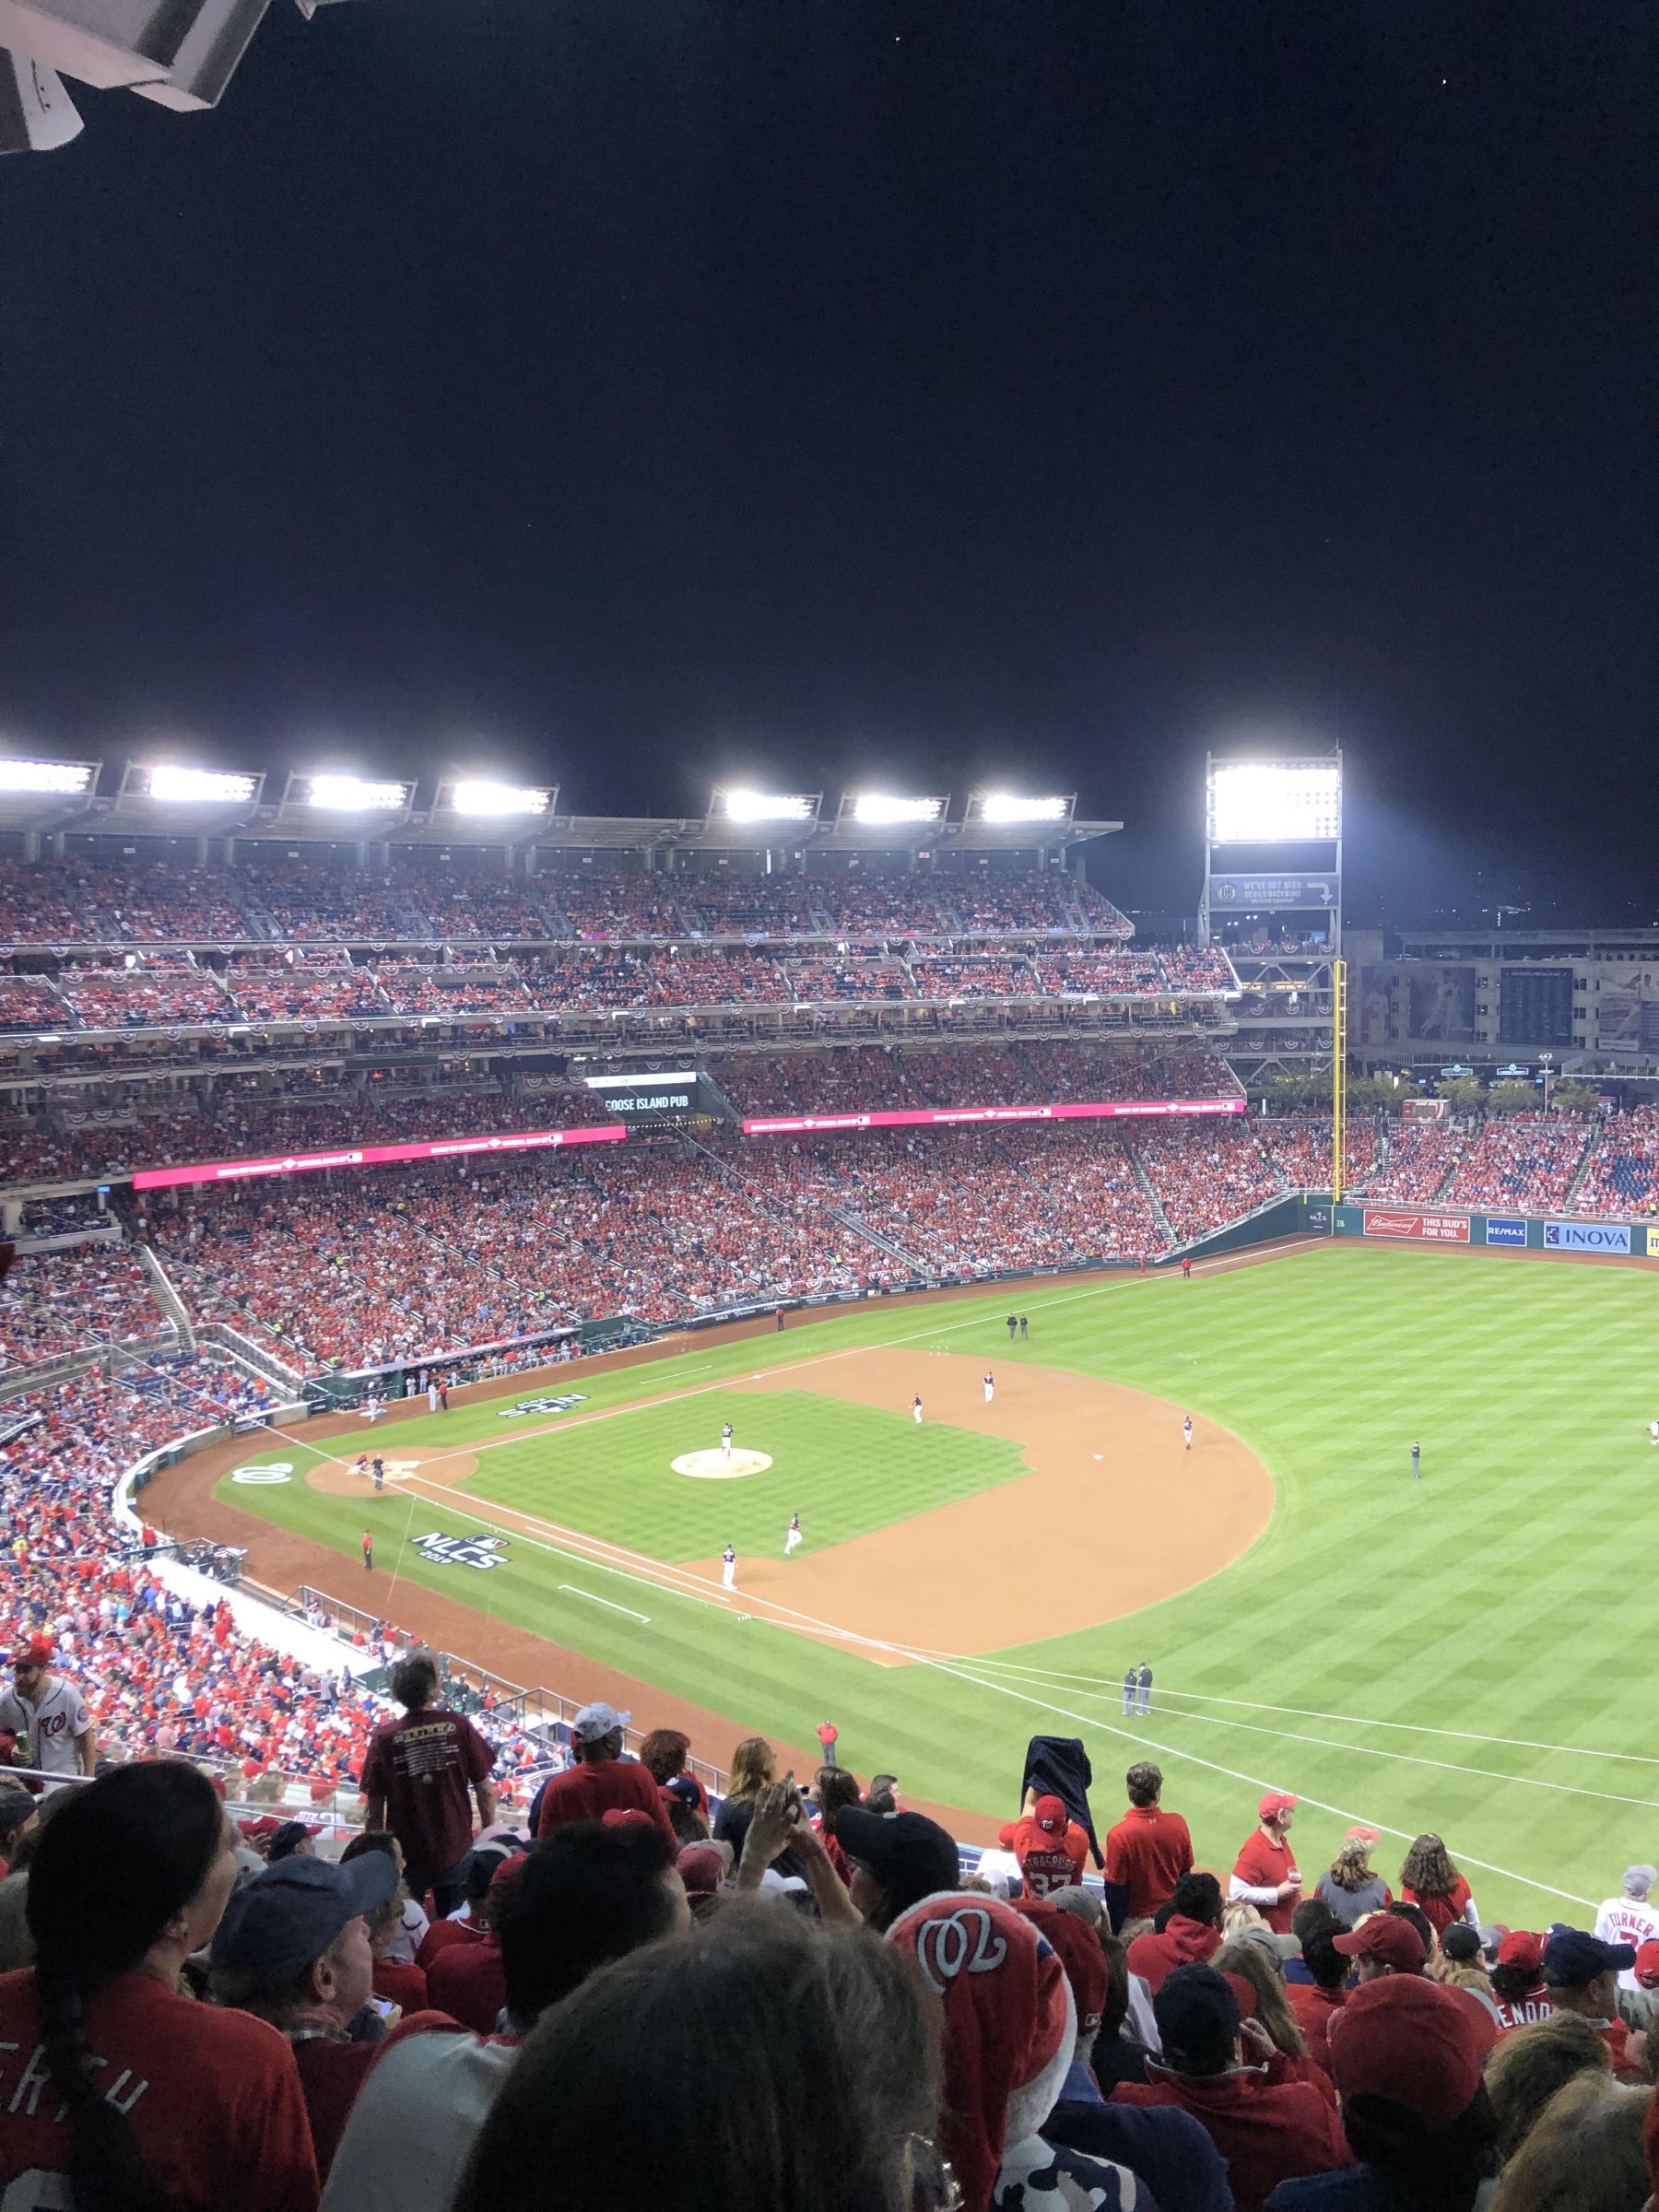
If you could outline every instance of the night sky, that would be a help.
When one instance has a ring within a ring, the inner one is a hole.
[[[698,812],[724,771],[832,793],[860,780],[959,792],[986,776],[1080,792],[1083,810],[1128,821],[1099,879],[1127,900],[1190,910],[1198,886],[1202,754],[1246,739],[1347,748],[1352,912],[1535,896],[1612,919],[1653,894],[1659,271],[1659,7],[1431,0],[364,0],[302,20],[277,0],[218,112],[181,118],[125,95],[76,95],[88,128],[68,149],[0,164],[0,733],[23,745],[223,761],[428,771],[455,759],[557,778],[578,810]]]

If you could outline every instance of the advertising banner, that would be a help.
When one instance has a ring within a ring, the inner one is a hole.
[[[588,1143],[624,1141],[627,1127],[618,1124],[591,1127],[527,1131],[392,1145],[375,1145],[266,1158],[241,1159],[139,1171],[131,1179],[135,1189],[159,1188],[202,1182],[220,1182],[333,1168],[370,1167],[407,1161],[503,1156],[516,1152]]]
[[[914,1126],[940,1126],[1056,1121],[1077,1118],[1138,1118],[1243,1113],[1246,1100],[1241,1097],[1193,1100],[1145,1100],[974,1107],[941,1110],[882,1110],[828,1115],[747,1118],[742,1124],[744,1135],[804,1134]]]
[[[1467,1215],[1395,1211],[1367,1206],[1363,1210],[1363,1234],[1372,1236],[1467,1244],[1470,1241],[1470,1223]]]
[[[1211,908],[1235,908],[1241,910],[1335,908],[1338,899],[1338,883],[1335,875],[1253,874],[1210,876],[1209,893]]]
[[[1514,1218],[1488,1217],[1486,1227],[1486,1243],[1489,1246],[1498,1246],[1524,1249],[1527,1241],[1527,1226],[1524,1219]]]
[[[1546,1249],[1628,1255],[1631,1250],[1631,1231],[1629,1225],[1574,1220],[1549,1220],[1545,1223],[1543,1240]]]

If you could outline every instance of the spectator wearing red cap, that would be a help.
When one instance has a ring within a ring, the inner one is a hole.
[[[1169,1973],[1182,1964],[1206,1962],[1221,1947],[1223,1906],[1218,1881],[1212,1874],[1195,1870],[1181,1878],[1171,1898],[1161,1928],[1135,1938],[1128,1947],[1127,1962],[1130,1973],[1140,1978],[1154,1995]]]
[[[560,1826],[601,1820],[610,1809],[640,1809],[671,1842],[677,1840],[656,1781],[642,1763],[622,1759],[625,1732],[631,1716],[600,1701],[580,1709],[571,1725],[572,1755],[577,1762],[567,1772],[554,1776],[542,1791],[536,1834],[545,1838]]]
[[[1553,2008],[1550,1994],[1542,1978],[1543,1936],[1538,1934],[1516,1930],[1502,1936],[1491,1978],[1500,2037],[1547,2018]]]
[[[1039,1795],[1033,1788],[1027,1788],[1020,1819],[1016,1823],[1012,1847],[1028,1896],[1045,1898],[1053,1891],[1080,1882],[1088,1858],[1088,1836],[1083,1828],[1070,1818],[1064,1800],[1055,1794]]]
[[[1194,1868],[1194,1853],[1187,1822],[1181,1815],[1166,1811],[1159,1802],[1164,1777],[1154,1762],[1137,1761],[1128,1769],[1124,1781],[1130,1805],[1124,1818],[1108,1831],[1105,1849],[1105,1880],[1109,1887],[1124,1891],[1122,1909],[1115,1916],[1118,1925],[1126,1918],[1151,1917],[1171,1896],[1180,1878]]]
[[[1255,1999],[1251,1983],[1202,1964],[1188,1964],[1170,1973],[1152,2002],[1163,2052],[1161,2062],[1148,2062],[1147,2084],[1120,2083],[1112,2101],[1134,2105],[1177,2107],[1199,2121],[1226,2161],[1238,2212],[1255,2212],[1282,2181],[1347,2166],[1352,2162],[1335,2112],[1319,2090],[1303,2082],[1273,2083],[1267,2074],[1275,2047],[1251,2016]]]
[[[496,1792],[489,1778],[495,1753],[468,1719],[434,1704],[440,1677],[430,1654],[416,1653],[396,1665],[391,1677],[392,1696],[406,1709],[402,1718],[382,1724],[371,1737],[359,1785],[367,1800],[366,1827],[391,1830],[403,1848],[409,1889],[418,1900],[429,1888],[440,1919],[453,1910],[461,1896],[461,1873],[472,1841],[472,1798],[477,1800],[479,1827],[489,1828],[496,1816]]]
[[[1414,1840],[1401,1871],[1401,1900],[1417,1906],[1426,1915],[1436,1934],[1460,1918],[1478,1926],[1478,1913],[1467,1882],[1453,1865],[1441,1838],[1429,1831]]]
[[[1075,2004],[1060,1957],[1049,1941],[1014,1909],[988,1897],[952,1894],[927,1899],[899,1916],[888,1939],[914,1957],[943,2007],[945,2084],[940,2145],[960,2187],[963,2212],[1061,2212],[1062,2206],[1127,2212],[1148,2202],[1148,2193],[1126,2169],[1056,2145],[1041,2134],[1072,2066],[1077,2039]]]
[[[81,1688],[65,1675],[51,1671],[52,1645],[38,1637],[20,1646],[13,1656],[13,1688],[0,1698],[0,1728],[16,1739],[11,1756],[14,1764],[37,1768],[51,1775],[94,1774],[98,1737]]]
[[[1229,1900],[1254,1904],[1275,1934],[1289,1934],[1292,1914],[1300,1893],[1300,1879],[1288,1840],[1298,1799],[1292,1794],[1270,1790],[1261,1797],[1258,1806],[1259,1824],[1240,1848],[1230,1882]]]
[[[1358,1927],[1333,1937],[1333,1949],[1354,1963],[1360,1986],[1389,1974],[1421,1975],[1428,1956],[1419,1934],[1406,1919],[1388,1912],[1373,1913]]]
[[[1109,1998],[1110,1969],[1098,1936],[1083,1918],[1048,1900],[1022,1900],[1014,1908],[1034,1925],[1059,1954],[1073,1997],[1078,2030],[1073,2063],[1042,2133],[1048,2140],[1126,2167],[1145,2182],[1160,2207],[1190,2207],[1192,2212],[1231,2212],[1225,2164],[1200,2125],[1184,2112],[1162,2110],[1141,2111],[1104,2101],[1090,2064]]]
[[[1481,2080],[1482,2051],[1472,2020],[1453,1994],[1417,1975],[1395,1975],[1366,1983],[1332,2024],[1331,2053],[1347,2140],[1359,2165],[1350,2173],[1287,2181],[1268,2199],[1274,2212],[1386,2212],[1407,2205],[1426,2212],[1471,2212],[1483,2183],[1497,2171],[1496,2124]]]

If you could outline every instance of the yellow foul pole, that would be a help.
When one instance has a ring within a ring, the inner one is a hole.
[[[1347,984],[1346,962],[1339,959],[1333,962],[1332,1161],[1333,1205],[1341,1203],[1344,1195],[1346,1100],[1347,1068]]]

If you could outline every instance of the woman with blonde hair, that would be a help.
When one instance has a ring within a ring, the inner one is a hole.
[[[1265,1929],[1261,1935],[1240,1934],[1230,1937],[1208,1963],[1220,1972],[1239,1975],[1249,1982],[1255,1994],[1254,2018],[1265,2030],[1278,2055],[1268,2065],[1270,2082],[1304,2081],[1318,2088],[1327,2102],[1335,2106],[1335,2099],[1329,2077],[1312,2056],[1290,2004],[1271,1932]]]
[[[1367,1914],[1385,1909],[1393,1898],[1387,1885],[1371,1865],[1371,1854],[1380,1839],[1378,1830],[1359,1825],[1347,1830],[1335,1859],[1316,1883],[1315,1897],[1350,1930]]]
[[[1606,2077],[1586,2074],[1560,2088],[1501,2172],[1490,2203],[1490,2212],[1641,2212],[1651,2193],[1641,2136],[1650,2098],[1647,2090],[1619,2087]]]
[[[734,1749],[727,1791],[713,1822],[713,1841],[731,1844],[735,1864],[740,1861],[759,1795],[777,1779],[774,1750],[766,1739],[757,1736],[741,1740]],[[805,1875],[805,1867],[793,1852],[786,1851],[772,1864],[782,1876]]]
[[[1417,1907],[1427,1917],[1437,1935],[1459,1919],[1478,1926],[1478,1914],[1467,1882],[1454,1866],[1441,1839],[1430,1831],[1417,1836],[1407,1853],[1401,1871],[1402,1900]]]

